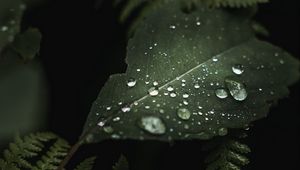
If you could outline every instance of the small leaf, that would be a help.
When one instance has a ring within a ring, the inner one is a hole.
[[[96,142],[111,138],[116,139],[152,139],[166,141],[192,139],[209,139],[215,136],[223,136],[227,134],[229,128],[241,128],[253,121],[266,117],[271,103],[288,95],[287,87],[299,79],[299,62],[281,49],[268,43],[255,38],[255,34],[251,26],[252,22],[248,15],[236,15],[224,9],[211,9],[203,7],[189,14],[182,12],[179,1],[172,1],[173,5],[165,4],[154,12],[149,14],[136,31],[134,36],[128,43],[126,60],[128,67],[126,73],[113,75],[109,79],[101,91],[92,108],[84,129],[83,136],[89,136],[87,142]]]
[[[40,49],[41,38],[41,34],[38,29],[32,28],[31,28],[22,33],[17,35],[14,42],[13,43],[13,49],[18,52],[18,53],[22,58],[24,61],[28,61],[33,59],[36,56]]]
[[[113,170],[129,170],[129,167],[128,162],[125,156],[123,155],[121,155],[117,163],[113,166]]]

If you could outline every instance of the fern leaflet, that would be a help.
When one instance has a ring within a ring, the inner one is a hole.
[[[94,162],[95,162],[96,157],[92,157],[88,158],[81,162],[74,170],[92,170]]]

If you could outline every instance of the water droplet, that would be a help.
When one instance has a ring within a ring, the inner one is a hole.
[[[106,124],[105,123],[104,121],[100,121],[100,123],[99,121],[97,125],[101,127],[102,127]]]
[[[1,32],[2,31],[4,32],[8,30],[8,27],[6,26],[2,26],[1,28]]]
[[[158,89],[156,87],[152,87],[148,90],[148,94],[151,96],[157,96],[159,93]]]
[[[122,112],[127,113],[125,112],[130,112],[131,108],[129,106],[125,106],[121,108]]]
[[[107,112],[108,111],[112,109],[111,108],[113,107],[110,106],[106,107]]]
[[[167,89],[169,92],[173,91],[174,90],[173,86],[168,86]]]
[[[113,118],[113,121],[115,122],[120,121],[120,117],[117,117]]]
[[[170,27],[168,28],[172,29],[176,29],[176,26],[174,25],[170,25]]]
[[[240,64],[236,64],[233,66],[232,67],[233,74],[234,73],[238,75],[241,75],[244,71],[244,66]]]
[[[161,135],[165,133],[166,131],[166,127],[164,123],[159,117],[153,116],[146,116],[141,118],[138,123],[139,127],[152,134],[157,135]]]
[[[138,69],[135,71],[139,72],[142,70],[140,69]]]
[[[158,84],[157,80],[156,82],[155,80],[153,83],[154,86],[157,86]]]
[[[160,109],[159,112],[163,114],[165,111],[162,109]]]
[[[191,113],[188,109],[184,108],[180,108],[179,110],[178,108],[177,115],[177,116],[183,120],[187,120],[191,117]]]
[[[280,64],[284,64],[285,63],[283,59],[280,59],[279,62]]]
[[[183,103],[184,105],[188,105],[189,104],[188,101],[184,100],[183,99]]]
[[[173,93],[170,93],[170,97],[174,98],[175,97],[177,96],[175,92],[171,92]]]
[[[113,133],[114,129],[110,126],[106,126],[104,127],[103,128],[104,132],[109,133]]]
[[[200,87],[200,85],[199,84],[195,84],[194,87],[195,89],[199,89]]]
[[[201,24],[201,22],[199,21],[195,23],[197,24],[195,25],[200,26]]]
[[[117,134],[113,134],[112,133],[111,138],[116,139],[120,139],[121,138],[120,135]]]
[[[228,129],[226,128],[220,128],[218,131],[218,135],[220,136],[224,136],[228,134]]]
[[[136,80],[134,78],[130,78],[127,82],[127,86],[130,87],[134,87],[136,84]]]
[[[228,96],[228,94],[226,90],[221,88],[222,89],[216,89],[215,92],[216,96],[221,99],[227,98]]]
[[[188,98],[189,96],[189,94],[185,93],[183,94],[183,98]]]
[[[217,62],[219,60],[216,58],[211,59],[215,62]]]
[[[247,93],[247,92],[245,88],[244,84],[238,82],[233,80],[226,79],[225,81],[227,88],[228,88],[231,95],[235,100],[242,101],[246,99],[248,94]]]

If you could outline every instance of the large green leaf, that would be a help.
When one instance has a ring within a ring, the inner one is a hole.
[[[25,4],[20,0],[1,0],[0,3],[0,54],[6,46],[10,43],[14,41],[14,38],[17,33],[19,33],[20,29],[20,25],[24,9],[25,9]]]
[[[299,76],[298,70],[299,62],[281,49],[270,44],[256,39],[251,26],[251,19],[245,15],[237,15],[222,9],[213,9],[201,8],[190,14],[182,12],[179,3],[171,5],[167,4],[149,15],[140,26],[128,44],[127,61],[128,67],[126,73],[111,76],[101,91],[92,108],[84,129],[83,136],[87,137],[87,142],[96,142],[110,138],[119,139],[150,139],[166,141],[171,140],[194,139],[208,139],[217,135],[226,135],[228,128],[242,128],[251,122],[266,116],[272,103],[288,94],[287,86],[296,81]]]

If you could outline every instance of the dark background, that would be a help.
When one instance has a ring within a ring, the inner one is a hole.
[[[28,13],[25,18],[33,25],[38,27],[42,31],[43,37],[41,52],[41,59],[44,66],[50,90],[50,105],[48,113],[48,123],[46,129],[56,132],[61,136],[74,143],[80,134],[92,103],[109,75],[125,71],[126,67],[124,60],[126,51],[126,26],[120,25],[117,20],[119,11],[112,7],[110,0],[106,0],[100,9],[96,10],[94,0],[58,0],[54,0]],[[299,137],[299,83],[291,87],[290,98],[281,100],[278,106],[272,109],[269,117],[256,122],[250,131],[249,138],[247,142],[252,148],[251,163],[246,169],[253,170],[295,170],[300,169],[299,163],[300,159]],[[104,170],[110,169],[112,164],[117,160],[121,153],[128,157],[132,169],[145,170],[157,170],[178,169],[195,170],[203,169],[202,161],[204,154],[201,150],[201,142],[197,141],[185,142],[175,142],[172,146],[167,143],[127,141],[118,142],[114,141],[106,141],[98,144],[83,146],[75,156],[71,164],[88,156],[98,155],[97,164],[95,169]],[[296,0],[273,0],[272,3],[261,5],[256,19],[267,27],[270,32],[269,42],[279,46],[288,51],[293,55],[299,58],[299,6]]]

